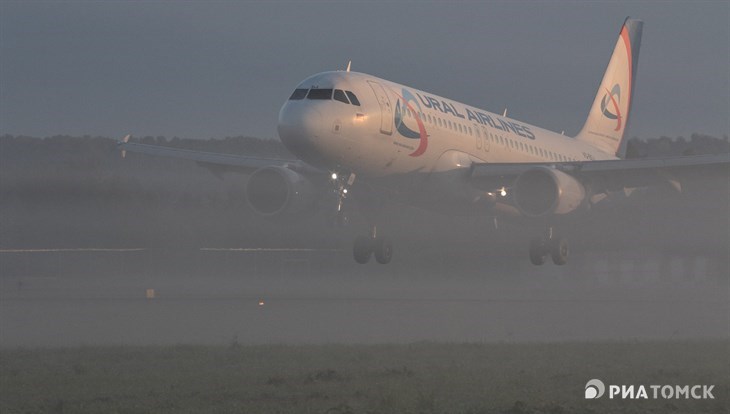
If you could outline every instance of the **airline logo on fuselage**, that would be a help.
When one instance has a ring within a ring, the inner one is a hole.
[[[601,101],[601,112],[606,118],[617,121],[617,124],[614,130],[619,131],[622,126],[622,117],[619,104],[620,104],[621,93],[619,84],[615,84],[610,91],[605,87],[606,93]]]
[[[528,126],[467,108],[462,109],[466,115],[459,111],[455,104],[426,95],[422,96],[418,93],[413,93],[402,87],[401,94],[395,93],[398,97],[395,110],[394,119],[396,129],[400,135],[406,138],[419,140],[419,145],[409,156],[421,156],[426,151],[428,144],[428,135],[421,114],[423,113],[422,108],[426,108],[439,111],[443,114],[447,114],[453,117],[493,128],[500,131],[511,132],[522,137],[533,140],[535,136]],[[408,116],[415,119],[417,126],[417,131],[408,126],[405,121]]]
[[[425,128],[425,125],[420,115],[421,111],[421,106],[411,92],[404,88],[402,88],[402,95],[398,95],[395,111],[394,120],[396,128],[399,134],[406,138],[413,139],[419,139],[419,146],[409,155],[414,157],[422,155],[426,151],[428,144],[428,135]],[[404,121],[404,113],[407,111],[416,120],[418,131],[415,131],[408,127]]]

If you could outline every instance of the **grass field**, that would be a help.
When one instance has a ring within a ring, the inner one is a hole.
[[[245,346],[234,344],[226,347],[192,346],[156,347],[87,347],[63,349],[20,349],[0,351],[0,413],[329,413],[334,414],[357,413],[582,413],[643,412],[728,413],[730,392],[730,343],[722,341],[694,342],[524,344],[451,344],[419,343],[407,345],[300,345]],[[714,400],[610,400],[605,396],[599,400],[584,400],[584,384],[591,378],[598,378],[609,384],[714,384]]]

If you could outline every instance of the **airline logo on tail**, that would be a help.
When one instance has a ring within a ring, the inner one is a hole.
[[[614,131],[620,131],[622,124],[622,117],[620,109],[621,93],[619,84],[615,84],[610,91],[606,88],[606,93],[601,101],[601,113],[607,118],[618,121]]]
[[[399,99],[396,104],[394,120],[397,132],[405,138],[414,139],[419,139],[419,146],[409,155],[414,157],[422,155],[426,151],[428,144],[428,135],[425,128],[425,125],[420,116],[421,108],[419,103],[410,91],[403,87],[401,96],[396,93]],[[407,126],[405,122],[404,112],[408,110],[417,123],[418,132]],[[410,103],[415,103],[416,108]]]

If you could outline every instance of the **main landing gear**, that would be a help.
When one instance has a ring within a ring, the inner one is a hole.
[[[563,237],[554,235],[553,227],[550,227],[544,236],[538,237],[532,240],[530,244],[529,251],[530,259],[533,265],[540,265],[544,264],[548,255],[552,256],[552,260],[555,265],[563,265],[567,263],[569,251],[567,240]]]
[[[370,236],[358,236],[355,240],[353,246],[353,256],[356,262],[360,264],[364,264],[368,262],[371,256],[374,255],[377,262],[381,264],[387,264],[392,260],[393,250],[392,242],[387,238],[377,236],[376,227],[373,226]]]
[[[373,224],[369,236],[358,236],[355,240],[353,246],[353,256],[356,262],[360,264],[364,264],[368,262],[371,256],[375,256],[375,260],[381,264],[386,264],[391,261],[393,253],[393,248],[391,240],[377,235],[377,228]],[[354,184],[356,176],[353,172],[344,177],[333,171],[331,178],[333,185],[333,191],[337,200],[334,219],[334,224],[339,227],[348,225],[349,219],[345,204],[350,189]]]

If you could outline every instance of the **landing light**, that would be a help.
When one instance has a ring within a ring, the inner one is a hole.
[[[504,197],[507,195],[507,191],[506,191],[505,187],[502,187],[500,190],[500,194],[503,198]]]
[[[332,173],[331,175],[331,179],[333,180],[337,180],[338,176],[337,173]]]

